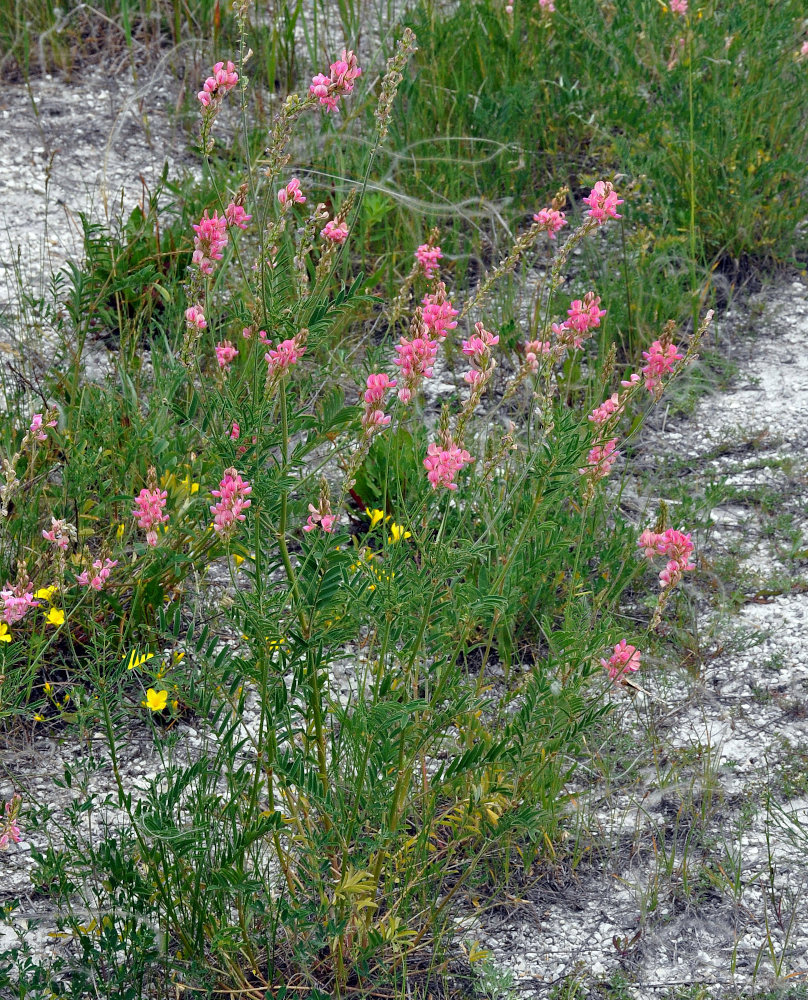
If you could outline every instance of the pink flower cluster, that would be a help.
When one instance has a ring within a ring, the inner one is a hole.
[[[691,558],[694,548],[690,533],[685,534],[675,529],[667,529],[659,534],[647,528],[641,535],[638,541],[639,546],[644,549],[644,556],[650,560],[659,554],[669,560],[659,575],[661,588],[673,587],[681,580],[683,573],[694,568]]]
[[[156,546],[158,538],[157,529],[168,522],[169,516],[163,513],[167,498],[167,491],[163,490],[143,488],[135,499],[135,507],[132,512],[140,528],[146,530],[146,541],[149,546]]]
[[[218,502],[209,508],[214,517],[213,529],[216,533],[225,538],[229,537],[237,526],[237,522],[242,522],[247,518],[243,511],[252,506],[249,498],[252,488],[247,481],[242,478],[235,468],[227,468],[217,490],[210,491],[213,497],[218,498]]]
[[[211,219],[206,208],[199,223],[193,225],[195,235],[194,244],[195,248],[192,259],[203,274],[212,275],[214,267],[214,262],[222,259],[222,252],[228,240],[227,231],[227,218],[219,217],[217,211]]]
[[[555,239],[555,235],[563,226],[567,224],[564,213],[551,208],[543,208],[537,213],[533,215],[533,220],[545,229],[550,239]]]
[[[640,669],[641,652],[623,638],[615,647],[612,655],[608,660],[601,658],[600,663],[607,670],[612,681],[618,681],[627,673],[635,672]]]
[[[0,591],[0,600],[4,604],[0,613],[0,620],[10,626],[21,620],[31,608],[38,607],[39,603],[33,599],[33,589],[31,583],[27,580],[14,586],[7,582],[6,587]]]
[[[606,310],[600,309],[600,297],[589,291],[582,300],[573,300],[568,311],[568,317],[562,324],[552,324],[552,330],[561,345],[577,349],[581,347],[584,341],[591,335],[591,331],[599,326],[601,318],[606,314]]]
[[[457,485],[454,481],[456,474],[466,465],[473,461],[472,457],[469,452],[454,444],[450,438],[443,447],[433,442],[428,446],[427,457],[422,461],[427,471],[427,477],[434,490],[441,486],[452,491],[457,490]]]
[[[47,436],[42,430],[43,424],[47,427],[53,427],[57,426],[57,421],[53,419],[44,424],[44,417],[42,413],[35,413],[32,418],[28,433],[38,441],[43,442],[47,440]]]
[[[469,357],[472,369],[464,374],[464,380],[473,387],[487,381],[493,369],[493,365],[490,348],[499,343],[499,337],[484,329],[482,322],[477,322],[475,326],[475,335],[468,339],[463,341],[462,346],[463,354]]]
[[[348,236],[348,226],[343,222],[338,222],[335,220],[329,220],[325,225],[321,233],[323,238],[337,244],[344,244]]]
[[[606,400],[598,406],[594,408],[588,417],[588,420],[598,425],[606,423],[611,417],[619,412],[622,408],[622,403],[618,393],[613,393],[611,397]]]
[[[21,798],[17,793],[10,800],[5,803],[3,820],[0,829],[0,850],[5,851],[11,842],[16,843],[20,843],[20,830],[17,822]]]
[[[245,208],[232,202],[225,207],[225,216],[227,225],[245,230],[249,227],[247,224],[251,221],[252,216],[246,213]]]
[[[106,558],[103,560],[95,560],[92,564],[92,569],[96,571],[94,575],[90,576],[89,570],[85,570],[77,576],[76,580],[79,585],[92,588],[97,591],[101,591],[109,577],[111,571],[118,563],[118,561]]]
[[[51,543],[63,552],[66,551],[69,546],[71,535],[75,538],[75,528],[65,520],[51,517],[51,530],[42,529],[42,537]]]
[[[439,340],[443,340],[447,335],[448,331],[456,328],[457,324],[453,317],[458,316],[458,311],[454,309],[446,294],[445,284],[441,281],[434,293],[425,295],[423,302],[423,321],[430,332]]]
[[[309,90],[311,94],[319,99],[320,104],[324,106],[327,113],[335,110],[341,97],[352,93],[355,80],[361,76],[362,71],[359,67],[355,54],[350,50],[343,50],[340,59],[330,65],[330,76],[319,74],[313,78]]]
[[[336,521],[336,516],[331,511],[330,503],[327,496],[321,496],[320,500],[319,509],[310,503],[308,507],[309,514],[306,523],[303,527],[303,531],[310,532],[318,526],[326,533],[332,533],[334,529],[334,525]]]
[[[525,364],[529,367],[532,372],[537,373],[539,366],[539,360],[540,356],[547,356],[552,354],[552,345],[550,341],[533,340],[526,342],[524,346],[525,358]]]
[[[678,352],[676,346],[672,344],[663,345],[659,340],[653,342],[650,352],[642,352],[647,364],[643,367],[642,372],[645,377],[645,386],[649,391],[654,392],[660,384],[663,377],[671,372],[675,366],[676,362],[683,359],[683,355]]]
[[[437,353],[438,343],[429,338],[423,323],[419,324],[425,335],[416,337],[411,340],[402,335],[400,342],[395,348],[398,355],[392,362],[399,367],[404,384],[398,388],[398,397],[402,402],[407,403],[411,401],[413,392],[417,390],[420,383],[424,378],[431,378],[433,371],[433,364]]]
[[[396,387],[397,383],[395,379],[390,379],[386,373],[370,374],[366,382],[367,387],[364,395],[365,409],[361,423],[366,432],[371,433],[375,430],[388,425],[391,419],[389,415],[385,414],[383,408],[384,398],[387,390]]]
[[[595,482],[609,475],[614,464],[620,456],[620,452],[616,448],[618,438],[614,438],[601,445],[595,445],[589,452],[587,458],[588,465],[579,469],[579,474],[588,476]]]
[[[617,219],[622,217],[615,211],[618,205],[623,204],[623,200],[618,198],[617,194],[610,182],[598,181],[588,196],[582,201],[589,206],[588,216],[599,225],[604,223],[608,218]]]
[[[539,5],[540,9],[548,13],[553,13],[556,9],[554,5],[553,0],[539,0]]]
[[[232,363],[238,355],[240,353],[228,339],[215,345],[215,351],[219,367],[228,372]]]
[[[428,280],[432,278],[436,270],[439,266],[439,262],[443,255],[440,246],[431,246],[427,243],[419,246],[415,252],[415,257],[418,264],[423,268],[425,276]]]
[[[227,92],[237,85],[239,78],[233,63],[229,61],[225,63],[220,61],[213,66],[213,75],[206,79],[202,89],[197,96],[203,107],[209,107],[214,103],[218,104]]]
[[[186,321],[189,326],[193,327],[198,331],[204,330],[207,326],[205,315],[201,307],[194,305],[187,308],[185,312]]]
[[[292,178],[285,187],[279,190],[277,196],[279,202],[284,209],[289,205],[297,203],[302,204],[306,202],[306,198],[302,193],[300,189],[300,181],[296,178]]]
[[[670,0],[670,7],[672,12],[685,17],[688,13],[688,0]]]
[[[282,374],[299,361],[307,349],[299,344],[294,337],[280,342],[274,349],[268,341],[267,344],[269,349],[265,356],[268,367],[268,377]]]

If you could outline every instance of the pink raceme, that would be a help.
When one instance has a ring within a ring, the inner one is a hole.
[[[678,352],[676,346],[672,344],[663,345],[661,341],[657,340],[652,343],[650,352],[643,352],[643,357],[646,361],[646,365],[641,369],[645,379],[645,386],[650,392],[654,392],[660,385],[664,376],[672,372],[677,361],[683,360],[683,355]]]
[[[365,410],[362,417],[362,425],[366,432],[370,433],[389,424],[391,419],[383,410],[384,398],[388,390],[396,387],[397,383],[396,379],[390,379],[386,373],[370,374],[366,381],[366,389],[364,394]]]
[[[224,95],[230,90],[237,85],[239,77],[232,62],[228,61],[227,63],[219,62],[214,65],[212,76],[206,79],[202,89],[197,96],[200,102],[204,107],[208,107],[212,104],[220,102]]]
[[[296,178],[292,178],[285,187],[280,189],[277,196],[279,202],[284,209],[289,205],[296,204],[302,204],[306,202],[306,198],[302,193],[300,189],[300,181]]]
[[[555,235],[561,228],[567,224],[564,213],[551,208],[543,208],[537,213],[533,215],[533,220],[544,228],[550,239],[555,239]]]
[[[641,652],[634,646],[629,644],[624,639],[614,646],[614,651],[608,660],[601,658],[600,663],[608,672],[611,681],[617,681],[623,678],[625,674],[636,672],[641,666]]]
[[[440,246],[431,246],[427,244],[423,244],[416,249],[415,254],[416,260],[423,269],[426,278],[431,279],[439,266],[439,262],[443,255]]]
[[[434,443],[430,443],[423,464],[427,471],[427,477],[434,490],[441,486],[451,491],[455,491],[458,487],[454,480],[456,475],[466,465],[473,461],[470,453],[450,440],[444,446]]]
[[[265,356],[268,367],[268,375],[272,376],[282,374],[299,361],[307,349],[297,343],[296,339],[292,338],[281,342],[274,348],[269,345],[269,349]]]
[[[167,498],[167,491],[163,490],[143,488],[135,499],[135,506],[133,514],[140,528],[146,530],[146,541],[148,546],[156,546],[158,538],[157,529],[169,521],[169,516],[163,513]]]
[[[42,413],[35,413],[32,418],[28,433],[38,441],[43,442],[47,440],[47,436],[42,429],[43,426],[49,427],[53,427],[57,426],[57,420],[44,421],[44,417]]]
[[[613,393],[612,396],[596,407],[593,410],[588,416],[588,420],[599,425],[605,423],[621,409],[622,405],[618,393]]]
[[[620,452],[616,450],[617,441],[615,437],[601,445],[595,445],[589,452],[587,458],[588,465],[578,470],[581,475],[588,476],[595,482],[609,475],[614,464],[620,456]]]
[[[338,222],[335,220],[329,220],[325,225],[321,233],[322,238],[338,244],[344,244],[348,236],[348,229],[347,224]]]
[[[0,823],[0,850],[5,851],[11,842],[15,843],[19,843],[21,838],[21,832],[18,823],[19,812],[21,801],[20,795],[14,794],[11,799],[5,803],[4,814]]]
[[[232,363],[239,353],[239,352],[228,339],[215,345],[215,351],[219,367],[228,372]]]
[[[422,316],[424,324],[433,336],[440,340],[445,338],[449,330],[455,329],[457,324],[454,318],[459,312],[453,308],[447,296],[445,284],[440,281],[435,292],[424,296],[423,303]]]
[[[244,511],[252,505],[249,496],[252,492],[252,488],[236,469],[231,467],[226,469],[218,489],[212,490],[211,495],[218,499],[217,503],[211,506],[210,510],[214,517],[213,529],[221,538],[229,538],[233,533],[239,522],[243,522],[246,518]]]
[[[648,528],[641,534],[637,544],[643,549],[645,558],[652,559],[656,556],[663,556],[668,560],[659,576],[662,589],[675,586],[681,579],[684,573],[695,568],[691,560],[694,548],[690,532],[686,534],[676,529],[669,528],[659,534]]]
[[[79,585],[91,588],[97,591],[101,591],[109,577],[111,571],[118,563],[118,561],[107,558],[101,560],[95,560],[92,564],[92,568],[96,572],[91,576],[89,570],[85,570],[77,576],[76,581]]]
[[[51,526],[50,530],[42,529],[42,537],[51,543],[63,552],[67,550],[70,543],[71,537],[75,539],[76,533],[74,526],[63,519],[58,519],[51,517]]]
[[[212,275],[216,262],[222,259],[222,252],[228,240],[227,229],[227,220],[225,216],[219,217],[216,210],[211,218],[206,209],[199,223],[193,225],[195,236],[194,243],[195,247],[192,260],[199,268],[200,272],[207,275]]]
[[[309,93],[316,97],[327,113],[336,110],[341,97],[352,93],[355,80],[361,76],[362,72],[358,65],[356,55],[351,50],[343,50],[340,59],[330,65],[330,77],[322,73],[315,75],[309,88]]]
[[[225,217],[227,225],[245,230],[249,227],[247,224],[251,221],[252,216],[246,213],[245,209],[240,205],[230,202],[225,209]]]
[[[10,626],[20,621],[30,609],[40,606],[38,602],[33,599],[33,589],[31,583],[27,579],[19,582],[14,586],[7,582],[6,587],[0,591],[0,601],[2,601],[2,610],[0,610],[0,620]]]
[[[587,198],[582,200],[589,206],[588,217],[594,220],[598,225],[602,224],[608,219],[618,219],[622,217],[615,211],[618,205],[623,204],[623,200],[618,198],[611,182],[598,181],[595,185]]]
[[[674,13],[685,17],[688,13],[688,0],[670,0],[670,10]]]
[[[539,357],[545,357],[552,354],[552,343],[549,341],[532,340],[524,343],[525,363],[533,373],[538,372],[540,362]]]
[[[186,321],[189,326],[199,331],[206,329],[207,325],[206,319],[202,308],[196,305],[187,308],[185,312]]]

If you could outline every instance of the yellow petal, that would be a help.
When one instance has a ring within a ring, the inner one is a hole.
[[[153,712],[161,711],[166,708],[168,693],[164,690],[159,692],[149,687],[146,694],[146,706]]]

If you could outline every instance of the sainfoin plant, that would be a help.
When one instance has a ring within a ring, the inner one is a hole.
[[[244,183],[205,210],[187,237],[194,250],[185,280],[184,322],[174,351],[155,362],[154,422],[165,405],[167,434],[187,444],[184,480],[148,449],[158,435],[142,435],[130,457],[127,501],[101,496],[111,531],[73,529],[69,491],[43,510],[35,556],[24,556],[0,592],[0,614],[16,657],[27,640],[31,679],[54,648],[95,670],[97,706],[128,828],[63,859],[38,858],[58,886],[89,885],[115,861],[129,876],[98,879],[93,898],[108,920],[139,928],[154,967],[189,985],[224,983],[251,996],[284,984],[335,991],[396,979],[410,963],[445,948],[463,893],[519,856],[526,869],[552,849],[566,813],[565,787],[580,739],[646,664],[644,636],[622,625],[619,600],[629,584],[649,592],[649,629],[657,627],[673,591],[694,566],[688,525],[640,527],[621,519],[611,486],[621,472],[625,429],[693,357],[701,329],[681,351],[669,326],[621,379],[612,356],[586,390],[559,393],[559,372],[569,359],[593,352],[593,332],[608,323],[608,307],[592,289],[562,296],[563,270],[574,248],[616,218],[623,201],[612,183],[600,180],[569,218],[564,195],[545,207],[465,303],[454,302],[436,237],[401,252],[412,265],[393,303],[376,303],[376,340],[348,369],[334,364],[330,335],[366,296],[361,275],[348,286],[337,281],[338,265],[349,261],[361,190],[326,209],[290,170],[292,134],[303,115],[319,115],[328,129],[364,79],[356,54],[346,49],[301,95],[289,95],[276,115],[263,156],[245,165]],[[536,313],[544,318],[508,351],[485,311],[501,277],[555,249]],[[131,693],[125,705],[152,724],[165,769],[144,794],[129,788],[122,773],[113,676]],[[4,467],[3,515],[13,536],[14,496],[53,460],[48,438],[62,429],[40,415]],[[243,83],[243,60],[218,62],[199,92],[204,157],[215,150],[214,121],[229,93]],[[406,30],[380,86],[368,176],[416,38]],[[212,616],[198,577],[206,564],[225,566],[230,582]],[[193,717],[205,738],[193,761],[165,733]],[[52,585],[61,603],[46,632],[36,595]],[[437,406],[435,373],[456,377],[457,395]],[[636,552],[666,561],[656,586]],[[74,922],[90,958],[96,943]]]

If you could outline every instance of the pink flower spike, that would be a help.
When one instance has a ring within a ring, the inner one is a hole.
[[[561,228],[567,224],[564,213],[551,208],[545,208],[533,215],[533,220],[545,229],[550,239],[555,239],[555,235]]]
[[[14,794],[11,799],[5,803],[4,814],[0,819],[0,850],[5,851],[8,847],[9,843],[19,843],[21,838],[20,827],[19,829],[18,821],[21,798],[19,794]]]
[[[300,181],[296,178],[292,178],[285,187],[279,191],[277,197],[280,204],[285,208],[287,204],[302,204],[306,202],[306,198],[300,190]]]
[[[305,347],[300,347],[293,337],[280,342],[276,348],[271,347],[265,355],[265,360],[268,365],[268,374],[274,375],[282,373],[298,362],[305,352]]]
[[[247,229],[252,216],[247,214],[243,207],[232,202],[225,207],[225,217],[228,225],[232,227],[237,227],[243,230]]]
[[[232,440],[238,440],[240,436],[240,426],[237,421],[233,421],[229,437]]]
[[[158,538],[157,529],[168,522],[169,518],[163,511],[167,498],[167,491],[163,490],[143,488],[135,499],[135,506],[133,513],[139,527],[146,530],[146,541],[149,546],[156,546]]]
[[[587,458],[588,465],[578,470],[582,476],[589,476],[593,481],[597,481],[608,476],[615,462],[620,456],[620,452],[616,450],[617,439],[613,438],[602,445],[595,445],[589,452]]]
[[[678,352],[676,346],[672,344],[664,345],[658,340],[653,342],[650,352],[643,352],[643,357],[647,362],[641,371],[645,377],[645,386],[651,392],[655,392],[660,385],[663,377],[672,371],[677,361],[683,360],[683,355]]]
[[[681,579],[684,573],[695,568],[691,558],[694,548],[690,533],[685,534],[675,529],[667,529],[660,534],[646,528],[639,537],[638,544],[643,550],[646,558],[651,559],[658,554],[667,558],[666,566],[659,574],[660,584],[663,589],[675,586]]]
[[[188,325],[195,328],[199,331],[206,329],[207,325],[206,319],[201,307],[194,305],[186,309],[185,315]]]
[[[0,601],[2,601],[2,609],[0,609],[0,620],[10,626],[21,620],[31,608],[39,607],[39,602],[34,600],[32,584],[26,580],[18,582],[14,587],[9,582],[4,589],[0,590]]]
[[[688,0],[670,0],[670,7],[672,12],[685,17],[688,13]]]
[[[348,236],[348,226],[344,223],[339,223],[334,220],[329,220],[324,227],[321,233],[322,238],[338,244],[344,244]]]
[[[454,317],[458,315],[458,311],[454,309],[446,294],[445,284],[440,282],[435,293],[425,295],[423,302],[423,322],[434,337],[442,341],[447,335],[448,331],[456,328],[457,324]]]
[[[589,206],[588,216],[599,225],[604,223],[607,218],[618,219],[622,217],[615,211],[618,205],[623,204],[623,200],[618,198],[612,184],[608,182],[598,181],[587,198],[582,200]]]
[[[240,353],[228,339],[215,345],[215,351],[219,367],[229,372],[231,364],[238,355]]]
[[[425,276],[428,280],[432,278],[435,271],[439,266],[439,262],[443,255],[440,247],[423,244],[416,249],[415,253],[415,257],[418,264],[423,268]]]
[[[76,580],[79,585],[91,588],[97,591],[101,591],[109,577],[111,571],[118,563],[118,561],[107,558],[103,560],[97,560],[93,562],[92,567],[96,572],[91,577],[89,571],[85,570],[77,576]]]
[[[211,219],[206,209],[199,223],[193,225],[195,236],[194,243],[195,249],[191,261],[198,266],[201,273],[209,276],[213,274],[215,263],[222,259],[224,248],[228,240],[227,227],[228,219],[224,216],[220,218],[215,210]]]
[[[44,424],[44,417],[42,413],[35,413],[32,418],[28,433],[36,438],[36,440],[43,442],[47,440],[47,436],[42,430],[43,424],[47,427],[54,427],[58,424],[56,420],[51,420]]]
[[[226,65],[222,62],[216,63],[213,68],[213,75],[207,78],[201,91],[197,95],[200,102],[205,107],[210,107],[212,103],[220,103],[224,95],[236,85],[239,79],[232,61],[228,61]]]
[[[624,675],[640,669],[641,653],[635,646],[628,644],[624,638],[614,648],[614,652],[608,660],[602,658],[599,663],[608,671],[610,679],[615,682],[623,679]]]
[[[535,340],[526,342],[524,346],[525,356],[525,363],[530,369],[534,373],[538,372],[539,366],[539,356],[545,357],[552,354],[552,343],[548,341]]]
[[[457,485],[454,481],[455,475],[467,464],[471,463],[473,459],[469,452],[456,445],[449,440],[444,448],[433,442],[428,446],[427,455],[423,462],[424,466],[427,470],[427,477],[434,491],[439,485],[451,491],[457,490]]]
[[[242,478],[235,468],[227,468],[217,490],[212,490],[211,494],[214,498],[218,498],[218,502],[210,507],[210,511],[214,514],[213,530],[223,539],[229,539],[235,530],[239,522],[243,522],[247,518],[243,511],[251,506],[251,502],[248,498],[253,489],[247,481]]]

